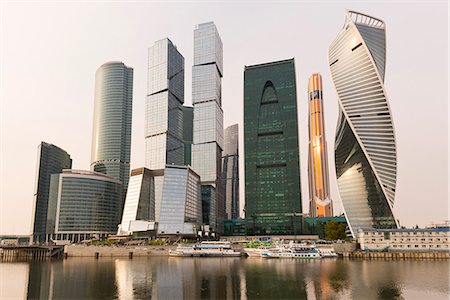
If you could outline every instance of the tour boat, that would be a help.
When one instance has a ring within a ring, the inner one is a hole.
[[[246,253],[248,257],[261,257],[262,254],[271,251],[282,249],[276,246],[262,246],[264,247],[250,248],[245,248],[243,249],[245,253]]]
[[[330,247],[316,247],[317,251],[318,251],[322,258],[331,258],[338,257],[338,255],[335,251],[334,248]]]
[[[241,252],[236,251],[231,248],[231,244],[228,242],[201,242],[200,244],[179,246],[176,248],[169,251],[169,256],[184,257],[239,257],[242,255]]]
[[[303,258],[310,259],[321,258],[321,256],[317,250],[314,246],[291,246],[293,247],[288,247],[284,249],[278,249],[274,251],[269,251],[261,254],[261,257],[268,258]]]

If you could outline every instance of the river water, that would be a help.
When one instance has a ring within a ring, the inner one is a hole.
[[[247,258],[190,258],[162,257],[140,258],[136,257],[132,259],[124,258],[71,258],[59,261],[35,262],[0,262],[0,299],[22,299],[26,298],[41,299],[210,299],[429,299],[449,299],[449,260],[361,260],[333,259],[311,260]]]

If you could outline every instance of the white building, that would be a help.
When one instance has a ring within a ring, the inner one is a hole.
[[[413,229],[376,229],[370,228],[368,229],[362,228],[358,230],[357,239],[362,250],[371,251],[381,251],[385,250],[392,251],[450,251],[450,228]]]

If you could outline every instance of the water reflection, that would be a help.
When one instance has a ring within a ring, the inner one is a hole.
[[[59,299],[63,298],[80,299],[254,299],[399,299],[419,298],[424,295],[430,299],[448,299],[449,265],[447,261],[395,261],[309,260],[267,260],[255,258],[242,259],[238,258],[152,258],[116,259],[70,258],[66,260],[51,262],[14,263],[0,263],[1,284],[0,298],[24,298],[25,293],[31,299]],[[21,287],[17,283],[29,281]],[[14,277],[5,276],[6,273],[14,274]],[[5,293],[5,282],[9,288]],[[11,295],[11,289],[17,292]]]

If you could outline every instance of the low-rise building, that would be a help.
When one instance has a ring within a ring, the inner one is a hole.
[[[370,251],[450,251],[450,227],[444,227],[442,228],[412,229],[384,229],[362,228],[358,230],[357,238],[361,248],[361,250]]]
[[[93,237],[102,238],[117,232],[117,227],[120,222],[122,195],[122,184],[119,180],[104,174],[90,171],[65,169],[59,174],[52,174],[50,182],[49,203],[47,218],[46,240],[68,240],[75,242]]]

